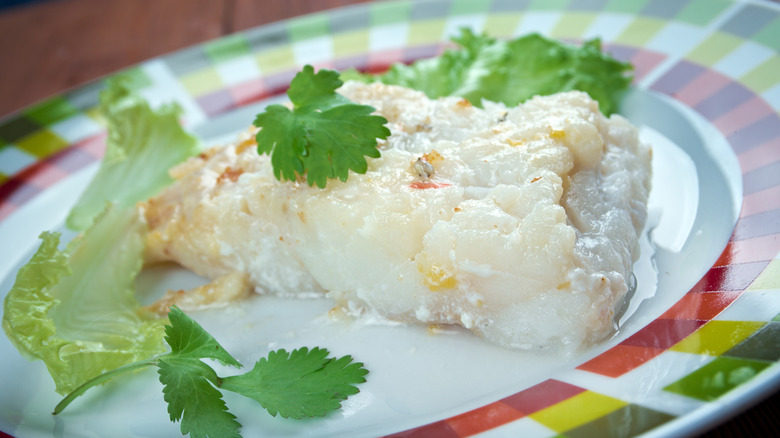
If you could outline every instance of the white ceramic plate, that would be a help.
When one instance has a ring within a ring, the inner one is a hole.
[[[438,1],[382,2],[326,12],[252,30],[147,62],[130,71],[140,92],[154,103],[176,100],[185,108],[187,125],[207,142],[222,140],[248,125],[267,99],[275,99],[301,65],[379,69],[396,60],[406,61],[438,53],[448,36],[464,25],[504,38],[536,31],[569,41],[601,36],[607,50],[636,65],[636,87],[626,98],[621,112],[642,129],[642,137],[654,145],[654,176],[648,228],[636,272],[639,286],[614,338],[580,355],[565,359],[500,349],[459,330],[431,334],[424,328],[333,320],[325,315],[333,304],[324,299],[298,300],[258,297],[232,309],[193,314],[238,359],[248,365],[272,349],[319,345],[337,354],[352,354],[372,371],[368,382],[335,413],[323,419],[296,421],[270,417],[245,398],[226,395],[228,406],[242,423],[244,436],[377,436],[382,435],[437,436],[613,436],[691,432],[706,427],[777,387],[780,376],[776,317],[780,311],[780,299],[770,293],[780,288],[780,201],[780,130],[780,78],[775,74],[780,24],[778,7],[766,3],[681,1],[572,1],[554,7],[546,2],[474,2]],[[101,84],[92,84],[0,122],[0,170],[7,179],[0,189],[0,274],[2,294],[10,288],[16,268],[31,255],[41,230],[60,228],[66,212],[93,173],[103,131],[90,112]],[[49,414],[59,399],[41,362],[24,362],[5,338],[0,339],[0,430],[15,436],[178,436],[178,425],[169,422],[155,372],[143,372],[89,392],[58,418]],[[148,293],[203,281],[188,273],[170,269],[150,271],[139,281]]]

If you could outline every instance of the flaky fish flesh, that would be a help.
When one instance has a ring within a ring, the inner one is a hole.
[[[639,141],[636,128],[618,114],[606,119],[588,94],[575,91],[534,98],[514,108],[485,101],[482,109],[455,97],[432,100],[419,92],[396,86],[347,82],[338,92],[356,102],[373,106],[388,122],[392,135],[378,144],[382,157],[369,160],[366,174],[351,174],[346,182],[331,180],[324,189],[308,186],[305,181],[281,182],[274,177],[269,157],[257,154],[253,128],[242,134],[235,143],[213,148],[171,170],[176,182],[158,196],[140,205],[150,226],[147,261],[174,261],[210,279],[241,272],[258,293],[296,297],[325,294],[344,310],[410,323],[460,325],[492,342],[512,348],[570,350],[599,341],[614,331],[614,315],[627,294],[633,265],[639,255],[638,239],[645,224],[651,176],[651,149]]]

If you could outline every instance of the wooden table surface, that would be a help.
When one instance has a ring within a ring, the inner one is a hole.
[[[367,1],[363,0],[60,0],[49,0],[0,10],[0,118],[48,97],[139,62],[224,35],[295,16]],[[780,392],[706,433],[704,437],[763,436],[780,436]]]

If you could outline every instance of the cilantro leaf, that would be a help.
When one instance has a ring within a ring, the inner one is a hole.
[[[197,359],[173,356],[160,359],[158,366],[159,380],[164,386],[163,390],[164,398],[168,405],[168,411],[171,421],[175,422],[181,420],[181,432],[194,438],[203,437],[240,437],[239,431],[240,425],[235,416],[228,412],[221,393],[215,386],[218,382],[218,377],[212,368]]]
[[[165,325],[165,340],[171,348],[171,352],[163,357],[174,356],[180,358],[200,359],[205,358],[215,359],[227,365],[231,365],[239,368],[243,366],[235,359],[208,333],[195,321],[177,307],[172,305],[169,314],[170,325]]]
[[[272,352],[265,358],[258,361],[252,370],[242,375],[227,377],[222,380],[222,388],[256,400],[274,416],[278,415],[298,419],[306,417],[324,416],[328,412],[340,408],[342,400],[359,391],[354,385],[365,381],[364,377],[368,372],[361,363],[352,363],[352,356],[347,356],[337,359],[327,358],[328,350],[319,348],[300,348],[289,353],[283,349]]]
[[[345,400],[351,395],[358,393],[359,391],[355,384],[366,382],[365,376],[369,371],[363,367],[363,363],[357,362],[353,362],[353,358],[349,355],[339,358],[331,358],[323,368],[317,373],[320,373],[319,377],[328,384],[326,392],[332,393],[334,398]]]
[[[310,109],[321,110],[325,110],[334,106],[352,103],[347,98],[335,92],[343,83],[339,76],[338,72],[330,70],[321,70],[315,74],[312,65],[306,65],[293,79],[287,92],[289,98],[296,108],[307,111]]]
[[[320,416],[341,407],[341,401],[358,392],[355,384],[364,382],[367,372],[361,363],[354,363],[350,355],[338,359],[328,358],[328,350],[319,348],[302,348],[288,353],[284,350],[272,351],[267,358],[259,360],[251,371],[241,375],[221,378],[201,358],[212,358],[240,368],[241,364],[228,353],[197,323],[174,305],[169,315],[170,325],[166,327],[166,340],[172,348],[171,352],[159,357],[159,379],[165,386],[163,391],[171,421],[181,420],[181,432],[193,436],[234,436],[240,424],[228,412],[219,389],[231,391],[256,400],[273,415],[296,418]]]
[[[102,374],[88,381],[69,394],[55,407],[54,414],[59,414],[75,399],[89,389],[117,376],[149,366],[158,366],[159,381],[163,384],[163,394],[171,422],[181,421],[181,432],[195,438],[220,437],[240,437],[241,425],[227,409],[221,390],[228,390],[258,401],[271,415],[297,419],[321,416],[340,408],[343,400],[359,391],[355,385],[364,382],[367,372],[362,363],[354,362],[352,357],[328,358],[328,350],[320,348],[300,348],[289,353],[283,349],[269,353],[268,357],[258,361],[252,370],[238,376],[222,377],[200,359],[209,358],[216,359],[228,365],[241,366],[221,345],[196,322],[174,305],[169,314],[170,325],[165,326],[165,339],[173,350],[166,354],[125,365]]]
[[[171,352],[159,357],[158,372],[160,381],[164,386],[163,391],[171,421],[181,420],[181,432],[192,437],[239,437],[238,429],[240,425],[228,411],[218,387],[221,382],[215,371],[200,359],[207,358],[215,359],[225,364],[241,367],[240,363],[235,359],[209,334],[196,322],[177,307],[172,305],[169,314],[170,325],[165,326],[165,339],[171,348]]]
[[[344,83],[339,78],[339,73],[331,70],[321,70],[315,74],[312,66],[307,65],[292,80],[287,94],[293,104],[292,110],[282,105],[269,105],[264,112],[257,115],[254,124],[261,129],[257,134],[258,153],[269,154],[276,179],[293,181],[305,175],[309,186],[316,185],[324,189],[328,179],[339,178],[342,182],[347,179],[350,170],[360,174],[368,171],[365,156],[376,158],[380,156],[376,139],[386,139],[390,134],[386,118],[372,114],[374,107],[353,103],[334,91]]]

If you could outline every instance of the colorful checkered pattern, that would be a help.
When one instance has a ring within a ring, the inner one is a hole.
[[[743,175],[744,201],[741,214],[729,243],[716,263],[684,297],[653,321],[613,347],[575,369],[477,409],[392,435],[454,437],[499,434],[522,436],[630,436],[665,425],[731,393],[749,390],[769,374],[778,374],[780,327],[780,257],[780,9],[773,4],[716,0],[433,0],[382,2],[307,16],[243,32],[148,62],[123,73],[154,102],[177,101],[184,107],[186,124],[194,125],[239,107],[282,93],[301,65],[378,71],[397,61],[405,62],[439,53],[459,27],[467,26],[502,38],[535,31],[572,42],[599,36],[610,53],[636,65],[636,86],[668,95],[697,112],[725,137],[738,158]],[[49,100],[0,122],[0,220],[16,211],[34,196],[100,157],[105,131],[95,111],[101,84],[97,83]],[[646,369],[664,370],[667,381],[648,381],[642,378]]]

